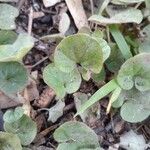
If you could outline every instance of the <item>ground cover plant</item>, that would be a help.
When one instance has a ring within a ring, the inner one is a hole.
[[[150,128],[149,124],[150,108],[150,0],[92,0],[87,1],[75,0],[31,0],[27,1],[21,0],[0,0],[0,149],[3,150],[93,150],[113,149],[142,150],[150,149]]]

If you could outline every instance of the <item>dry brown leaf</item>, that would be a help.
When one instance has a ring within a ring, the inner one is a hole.
[[[5,93],[0,92],[0,109],[4,109],[17,106],[21,104],[22,103],[16,102],[18,101],[13,100],[4,94]],[[17,95],[16,98],[17,100]]]
[[[84,10],[83,5],[81,0],[65,0],[69,10],[71,14],[78,29],[81,29],[83,27],[88,27],[88,22],[87,17]]]
[[[46,107],[50,104],[53,99],[55,95],[55,92],[49,87],[47,87],[40,96],[40,98],[36,100],[35,99],[34,106],[40,107],[38,108],[42,108]]]

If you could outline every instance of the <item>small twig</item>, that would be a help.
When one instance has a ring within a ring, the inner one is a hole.
[[[108,43],[112,42],[111,41],[110,36],[109,26],[106,26],[106,31]]]
[[[32,69],[43,62],[50,57],[48,56],[45,57],[33,65],[28,67],[30,69]]]
[[[141,2],[140,2],[136,4],[135,9],[136,9],[143,3]]]
[[[28,34],[31,35],[32,30],[33,16],[33,8],[31,6],[30,11],[28,22]]]
[[[18,7],[19,11],[23,5],[24,4],[26,0],[20,0],[18,3],[17,9]]]
[[[94,12],[94,5],[93,0],[90,0],[91,9],[91,13],[93,16]]]

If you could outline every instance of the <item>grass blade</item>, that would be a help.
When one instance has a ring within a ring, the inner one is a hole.
[[[93,94],[90,99],[80,107],[79,111],[75,114],[75,117],[80,114],[81,114],[87,109],[95,103],[104,97],[117,88],[118,88],[118,85],[114,79],[110,81],[102,87],[95,93],[94,92],[94,96]]]
[[[132,52],[131,54],[130,48],[127,44],[124,38],[117,25],[110,25],[109,28],[110,26],[110,31],[112,35],[120,50],[126,60],[130,58],[131,56],[132,58]]]
[[[117,100],[122,90],[119,86],[113,91],[113,92],[109,101],[109,103],[107,107],[106,113],[108,114],[109,113],[113,102]]]

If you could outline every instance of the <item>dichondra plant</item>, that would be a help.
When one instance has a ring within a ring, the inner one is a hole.
[[[149,67],[150,61],[150,54],[148,53],[141,53],[127,60],[121,67],[118,74],[116,79],[111,81],[98,90],[81,108],[77,113],[78,114],[82,113],[83,112],[89,107],[93,104],[100,99],[104,97],[108,94],[112,92],[114,93],[110,99],[110,103],[116,107],[121,107],[121,115],[123,119],[129,122],[140,122],[147,118],[150,114],[150,94],[149,96],[150,90],[150,65]]]

